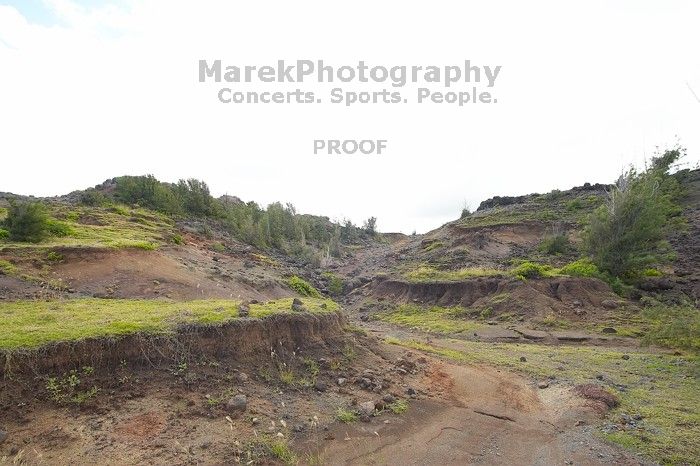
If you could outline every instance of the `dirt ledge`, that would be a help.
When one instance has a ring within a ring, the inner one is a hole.
[[[4,351],[0,352],[0,377],[4,378],[40,374],[52,371],[63,371],[88,366],[103,370],[115,367],[122,361],[152,366],[199,357],[227,357],[240,362],[254,361],[259,355],[281,350],[291,351],[308,346],[323,344],[342,336],[345,319],[340,312],[324,314],[279,314],[260,319],[239,319],[219,325],[192,325],[180,327],[172,335],[159,335],[140,333],[111,338],[93,338],[68,342],[60,342],[35,349]]]

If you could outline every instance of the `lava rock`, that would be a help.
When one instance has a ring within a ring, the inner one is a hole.
[[[314,385],[314,387],[315,389],[320,392],[324,392],[327,391],[328,388],[326,383],[322,381],[319,380],[318,379]]]
[[[233,397],[227,401],[226,406],[229,411],[233,411],[242,412],[247,409],[247,396],[240,394]]]
[[[362,415],[366,416],[370,416],[374,413],[375,409],[375,402],[373,401],[365,401],[367,402],[360,403],[358,409],[359,413]]]
[[[602,329],[602,333],[607,334],[616,334],[617,332],[617,330],[615,328],[611,327],[605,327]]]
[[[618,306],[618,302],[614,300],[606,299],[601,302],[602,307],[606,308],[607,309],[616,309]]]
[[[527,361],[526,357],[522,356],[519,358],[520,362],[527,362]]]

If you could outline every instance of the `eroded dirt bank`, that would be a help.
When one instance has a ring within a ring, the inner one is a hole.
[[[255,360],[274,351],[291,351],[303,347],[312,347],[341,337],[344,318],[339,312],[324,314],[286,314],[274,315],[261,319],[239,319],[219,325],[194,325],[178,328],[173,335],[155,335],[133,334],[112,338],[93,338],[72,342],[60,342],[32,350],[7,352],[3,354],[4,365],[0,369],[0,377],[66,371],[88,366],[98,370],[109,370],[119,365],[122,361],[154,367],[200,358],[228,358],[239,363]]]

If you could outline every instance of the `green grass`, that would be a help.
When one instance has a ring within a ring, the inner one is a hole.
[[[700,388],[700,357],[693,355],[678,356],[639,350],[620,350],[597,347],[554,346],[506,343],[500,344],[451,340],[432,345],[416,341],[387,338],[388,343],[416,349],[460,362],[492,365],[519,372],[537,379],[554,376],[559,380],[573,384],[586,383],[600,383],[619,395],[622,404],[609,414],[610,420],[616,423],[622,414],[641,414],[644,428],[600,435],[623,446],[634,449],[658,462],[669,464],[694,464],[700,456]],[[603,383],[594,379],[597,374],[603,374]],[[622,359],[623,354],[629,354],[629,360]],[[526,358],[525,362],[520,361],[521,356]]]
[[[74,206],[56,203],[47,205],[48,214],[59,222],[55,223],[62,225],[65,234],[61,236],[53,235],[37,244],[0,240],[0,247],[12,248],[43,247],[49,248],[58,247],[74,247],[115,248],[134,247],[150,250],[168,242],[167,238],[172,238],[174,233],[173,221],[165,215],[142,208],[130,208],[126,206],[96,207]]]
[[[268,434],[264,434],[243,446],[244,453],[242,464],[269,464],[263,459],[273,459],[278,461],[285,465],[291,466],[298,464],[298,458],[290,447],[288,441],[283,438],[277,438]]]
[[[388,405],[387,408],[389,410],[394,414],[401,414],[405,413],[408,409],[409,405],[407,400],[396,400]]]
[[[378,314],[378,318],[383,321],[412,328],[416,328],[426,331],[443,334],[468,332],[483,328],[483,324],[471,321],[465,319],[465,315],[468,311],[459,307],[441,307],[437,306],[423,307],[416,305],[407,304],[398,306],[394,311],[386,313]]]
[[[312,297],[317,298],[321,296],[317,289],[305,280],[295,275],[293,275],[287,279],[287,283],[290,288],[299,294],[303,296]]]
[[[155,300],[101,299],[91,298],[66,300],[0,302],[0,349],[11,350],[36,347],[53,342],[78,340],[82,338],[115,336],[140,332],[159,334],[172,333],[179,324],[217,324],[235,319],[238,315],[238,302],[230,300],[202,300],[179,302]],[[275,314],[291,312],[292,298],[250,305],[250,317],[261,318]],[[336,311],[339,305],[328,299],[304,298],[304,303],[309,312],[320,313]]]
[[[348,410],[341,407],[336,410],[336,419],[341,422],[348,423],[356,422],[358,420],[358,416],[356,412],[351,410]]]
[[[507,271],[495,269],[479,268],[465,268],[457,270],[442,270],[429,266],[423,265],[405,273],[405,277],[412,282],[430,282],[453,281],[459,281],[471,278],[480,277],[501,277],[506,275]]]

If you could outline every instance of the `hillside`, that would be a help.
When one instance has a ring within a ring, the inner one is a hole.
[[[371,221],[362,227],[296,212],[293,206],[276,203],[265,208],[230,195],[215,200],[204,183],[192,179],[171,185],[149,177],[117,177],[92,188],[45,200],[0,193],[0,222],[15,205],[40,201],[47,228],[35,242],[0,234],[0,350],[5,358],[0,385],[0,459],[16,461],[61,463],[102,458],[109,463],[166,463],[357,464],[406,462],[416,454],[426,464],[485,461],[512,464],[533,462],[599,464],[692,463],[698,457],[700,317],[700,170],[682,170],[671,176],[678,182],[680,210],[672,217],[677,226],[667,240],[675,254],[625,281],[599,270],[583,251],[592,214],[607,201],[612,185],[591,184],[551,193],[487,199],[476,210],[423,235],[377,233]]]

